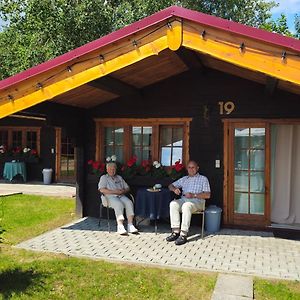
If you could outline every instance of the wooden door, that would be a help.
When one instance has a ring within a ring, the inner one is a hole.
[[[61,128],[56,128],[56,179],[58,182],[75,183],[76,181],[76,148],[75,148],[71,138],[67,136],[65,130]]]
[[[225,140],[227,145],[224,153],[227,157],[225,167],[226,177],[227,182],[224,186],[224,190],[227,212],[227,223],[240,225],[265,226],[270,223],[270,179],[270,149],[269,126],[265,123],[245,123],[241,122],[237,123],[231,122],[227,125],[227,137]]]

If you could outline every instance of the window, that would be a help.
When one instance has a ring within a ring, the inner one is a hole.
[[[23,148],[28,147],[31,149],[35,149],[39,154],[40,152],[40,128],[34,127],[0,127],[0,145],[5,145],[8,149],[20,147]]]
[[[137,163],[139,164],[144,160],[152,160],[152,134],[153,128],[150,126],[136,126],[132,127],[132,154],[136,156],[137,158]]]
[[[8,132],[9,131],[0,129],[0,145],[4,145],[7,146],[8,144]]]
[[[22,131],[12,131],[12,148],[21,147],[22,147]],[[26,146],[28,145],[23,145]]]
[[[27,131],[26,143],[27,147],[29,147],[31,149],[37,149],[37,132],[35,131]]]
[[[160,131],[160,159],[161,163],[165,166],[168,166],[173,165],[179,158],[182,162],[183,154],[183,127],[179,126],[161,126]]]
[[[179,159],[184,162],[188,160],[188,143],[190,118],[182,118],[178,119],[172,118],[164,119],[96,119],[96,160],[104,161],[106,157],[115,154],[119,162],[125,162],[134,155],[137,157],[137,163],[139,164],[144,160],[148,160],[152,161],[156,160],[161,161],[163,165],[168,166],[172,165]]]
[[[75,153],[74,146],[70,138],[66,137],[62,137],[61,140],[61,150],[60,169],[60,176],[63,177],[74,176],[75,172]]]
[[[104,151],[105,155],[103,156],[107,157],[115,154],[121,162],[122,161],[124,156],[123,154],[124,144],[124,128],[122,127],[105,127]]]

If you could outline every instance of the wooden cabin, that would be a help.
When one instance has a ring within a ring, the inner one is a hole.
[[[300,226],[300,41],[201,13],[173,6],[56,58],[0,82],[0,144],[27,146],[34,144],[39,152],[39,161],[27,163],[29,179],[41,179],[41,169],[50,167],[55,170],[54,179],[58,181],[75,181],[77,188],[77,211],[83,216],[98,216],[99,198],[97,191],[98,176],[89,174],[88,159],[105,161],[106,156],[116,154],[119,160],[125,162],[135,153],[139,161],[146,159],[157,160],[169,166],[180,158],[184,163],[191,159],[200,162],[200,172],[208,177],[211,185],[212,195],[210,202],[223,208],[223,224],[230,226],[264,228],[273,223]],[[150,185],[150,181],[139,182],[140,178],[133,178],[130,183],[135,189],[140,185]]]

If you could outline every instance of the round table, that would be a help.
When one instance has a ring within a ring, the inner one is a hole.
[[[135,206],[135,215],[145,218],[149,218],[155,221],[155,232],[157,232],[157,226],[156,221],[160,219],[169,217],[169,204],[172,200],[171,196],[171,192],[167,188],[163,188],[159,191],[152,192],[147,190],[147,188],[139,188],[136,195]]]
[[[10,182],[18,174],[22,176],[25,183],[27,181],[27,177],[26,166],[24,162],[6,162],[4,166],[3,174],[3,178],[8,179]]]

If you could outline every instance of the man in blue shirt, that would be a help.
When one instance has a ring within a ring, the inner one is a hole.
[[[169,185],[169,189],[177,195],[181,195],[182,198],[171,201],[170,206],[170,215],[172,234],[165,239],[169,242],[174,241],[176,245],[181,245],[187,243],[187,235],[189,230],[191,219],[192,213],[200,209],[204,209],[205,203],[205,199],[210,199],[210,186],[207,177],[203,176],[198,173],[199,167],[196,162],[191,160],[187,165],[188,176],[184,176],[173,183]],[[180,213],[182,213],[182,221],[180,227]]]

